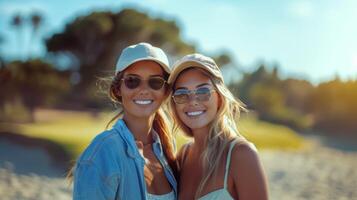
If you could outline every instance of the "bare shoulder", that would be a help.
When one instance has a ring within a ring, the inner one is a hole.
[[[259,160],[258,152],[254,144],[247,141],[238,141],[234,146],[232,150],[232,156],[231,154],[232,164],[233,164],[237,162],[243,162],[241,161],[248,162],[255,162],[253,161],[257,159]]]
[[[257,149],[255,148],[254,144],[251,143],[247,141],[243,141],[236,144],[235,144],[232,150],[231,159],[231,169],[235,169],[237,170],[233,170],[233,174],[237,175],[242,174],[246,174],[247,172],[252,173],[254,173],[261,168],[261,165]]]
[[[245,141],[244,142],[240,142],[235,145],[232,151],[231,160],[230,171],[235,187],[240,198],[238,199],[267,199],[267,182],[263,167],[260,160],[257,150],[253,144]]]

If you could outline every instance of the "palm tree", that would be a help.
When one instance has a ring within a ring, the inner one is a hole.
[[[31,17],[31,22],[33,26],[33,29],[35,33],[37,32],[42,21],[42,17],[40,13],[38,12],[36,12],[32,14]]]
[[[42,20],[43,18],[41,14],[42,13],[37,12],[33,12],[31,15],[31,20],[32,30],[33,30],[30,42],[29,52],[28,52],[30,56],[31,47],[33,43],[33,42],[37,37],[39,33],[39,29],[43,20]]]
[[[18,48],[19,54],[21,54],[20,52],[22,48],[21,47],[21,43],[23,42],[22,39],[21,35],[23,23],[23,17],[18,13],[14,15],[11,20],[11,25],[17,30],[18,36],[17,35]]]

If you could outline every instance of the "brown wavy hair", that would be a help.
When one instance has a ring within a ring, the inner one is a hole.
[[[153,125],[154,130],[158,133],[166,159],[167,159],[168,163],[173,171],[176,178],[178,173],[176,161],[175,150],[173,144],[174,140],[170,131],[168,119],[167,120],[167,115],[161,107],[155,114]],[[114,103],[119,107],[121,107],[121,100],[122,102],[121,96],[118,95],[120,87],[121,81],[124,75],[124,72],[119,72],[112,80],[109,90],[109,96],[113,103]],[[119,113],[108,122],[107,129],[113,122],[122,117],[123,113],[122,108]],[[165,88],[167,97],[170,92],[170,88],[166,83]],[[169,74],[164,71],[164,79],[167,81]],[[167,107],[167,98],[166,98],[162,106],[163,107]]]
[[[176,158],[174,144],[174,140],[171,133],[168,125],[169,123],[167,117],[167,115],[162,108],[158,108],[160,109],[155,113],[155,117],[153,122],[153,126],[154,130],[158,133],[162,146],[163,151],[168,163],[171,168],[173,172],[175,177],[178,178],[178,171],[176,162]],[[117,120],[123,117],[122,99],[119,93],[120,88],[122,79],[124,75],[124,71],[117,73],[115,77],[100,78],[97,83],[100,85],[101,90],[106,90],[108,95],[114,106],[118,109],[118,113],[108,122],[105,129],[107,129]],[[71,182],[73,181],[74,165],[69,171],[67,175],[67,179]],[[167,97],[170,92],[170,88],[166,83],[165,88]],[[169,74],[164,71],[164,79],[167,81]],[[162,107],[167,107],[167,98],[166,98],[163,103]],[[108,89],[102,89],[106,87]]]

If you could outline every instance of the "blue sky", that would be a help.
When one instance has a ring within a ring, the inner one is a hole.
[[[252,0],[248,1],[228,0],[182,0],[174,2],[167,0],[66,0],[59,1],[48,0],[0,0],[0,33],[6,39],[0,50],[6,57],[22,56],[27,55],[29,51],[32,56],[42,55],[46,49],[40,41],[36,41],[30,48],[29,41],[30,34],[25,35],[20,49],[16,39],[16,32],[9,24],[11,16],[17,12],[28,14],[33,10],[38,10],[42,12],[46,19],[42,32],[43,37],[62,30],[65,24],[73,20],[76,16],[86,14],[94,9],[118,11],[125,7],[130,7],[149,13],[153,16],[176,20],[180,27],[185,41],[196,44],[199,52],[211,54],[224,50],[229,52],[234,56],[234,60],[246,70],[254,70],[259,61],[263,61],[272,65],[277,64],[283,77],[292,76],[306,79],[316,82],[326,81],[338,75],[343,79],[357,79],[357,28],[356,24],[357,16],[357,1],[351,0],[278,0],[264,1]]]

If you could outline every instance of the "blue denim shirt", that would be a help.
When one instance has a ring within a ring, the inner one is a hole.
[[[125,124],[123,120],[119,119],[111,130],[105,131],[97,136],[86,149],[82,154],[76,164],[74,174],[74,179],[73,200],[146,200],[146,184],[144,178],[144,159],[139,152],[132,134]],[[177,199],[177,183],[164,155],[160,140],[156,132],[153,135],[154,142],[153,147],[153,151],[163,167],[165,175],[173,190]]]

